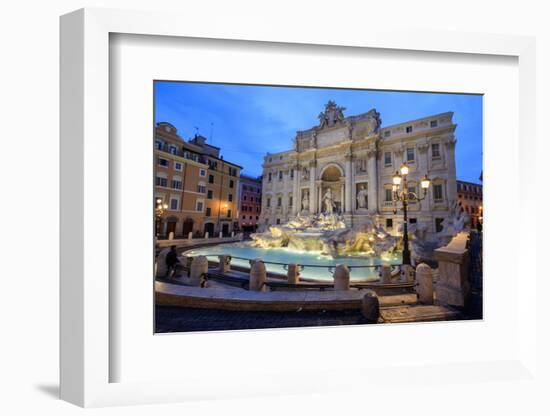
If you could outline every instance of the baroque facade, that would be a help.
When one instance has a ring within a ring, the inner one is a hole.
[[[403,216],[392,200],[392,178],[403,162],[409,165],[409,191],[420,193],[420,180],[427,173],[432,182],[425,200],[409,205],[409,222],[426,225],[428,231],[435,232],[440,230],[443,219],[447,217],[457,197],[454,124],[452,111],[381,128],[380,114],[374,109],[362,114],[344,117],[344,108],[329,100],[319,117],[319,124],[307,130],[298,131],[294,139],[294,148],[287,151],[265,155],[263,166],[263,190],[260,223],[264,226],[284,223],[298,215],[308,215],[332,211],[341,214],[348,226],[360,225],[368,221],[369,215],[374,215],[378,224],[382,225],[390,232],[396,233]]]

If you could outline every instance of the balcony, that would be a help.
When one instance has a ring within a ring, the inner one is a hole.
[[[161,146],[156,146],[156,149],[163,152],[173,155],[181,157],[185,159],[192,160],[199,163],[207,164],[207,159],[201,155],[195,154],[188,151],[184,151],[170,146],[170,145],[165,144]]]

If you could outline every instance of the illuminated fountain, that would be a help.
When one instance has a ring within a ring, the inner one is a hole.
[[[264,248],[276,248],[285,247],[299,251],[316,252],[335,258],[352,255],[373,256],[379,256],[393,252],[399,239],[389,234],[380,226],[375,223],[373,215],[369,215],[368,220],[362,225],[351,228],[347,227],[341,217],[333,213],[303,216],[299,215],[294,219],[283,225],[272,225],[264,232],[251,235],[252,240],[249,244],[253,247]]]

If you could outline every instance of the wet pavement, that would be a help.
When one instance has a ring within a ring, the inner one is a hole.
[[[161,306],[156,305],[156,333],[228,330],[278,328],[306,327],[367,324],[359,311],[310,311],[288,312],[261,312],[231,311],[211,309],[201,309]]]

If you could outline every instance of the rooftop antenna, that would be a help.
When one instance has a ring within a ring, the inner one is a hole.
[[[200,129],[196,126],[194,126],[194,127],[196,131],[195,136],[198,136],[199,130]]]

